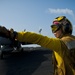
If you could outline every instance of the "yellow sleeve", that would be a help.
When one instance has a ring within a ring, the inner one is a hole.
[[[46,36],[43,36],[43,35],[31,32],[18,32],[17,39],[21,42],[27,42],[40,45],[40,46],[53,50],[60,50],[61,48],[60,40],[56,38],[50,38]]]

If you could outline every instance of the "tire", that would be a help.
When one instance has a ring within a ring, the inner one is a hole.
[[[3,51],[0,51],[0,59],[3,59]]]
[[[21,51],[22,52],[25,50],[22,48]]]
[[[22,47],[21,49],[17,49],[18,52],[23,52],[24,50]]]

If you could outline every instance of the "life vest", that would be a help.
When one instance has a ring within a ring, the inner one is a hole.
[[[70,62],[71,61],[73,69],[74,67],[75,69],[75,37],[73,36],[67,36],[65,39],[65,37],[61,40],[64,42],[67,47],[67,51]]]
[[[65,57],[63,56],[64,59],[62,60],[65,61],[65,58],[69,58],[67,59],[68,61],[68,63],[71,68],[73,72],[73,74],[71,75],[75,75],[75,38],[72,37],[74,36],[66,36],[62,38],[61,37],[61,42],[62,40],[66,47],[66,56]],[[55,57],[54,52],[53,52],[52,56],[54,68],[54,75],[60,75],[64,75],[64,72],[63,71],[65,70],[63,70],[61,74],[58,73],[60,72],[57,66],[57,61]],[[64,69],[66,70],[65,67],[66,69],[66,65],[63,69]],[[65,75],[68,74],[66,73],[65,73]],[[61,44],[61,46],[62,46],[62,45]]]

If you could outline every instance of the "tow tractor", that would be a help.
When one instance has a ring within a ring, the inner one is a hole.
[[[19,47],[21,48],[19,49],[15,46],[13,44],[13,47],[9,47],[9,45],[0,45],[0,59],[3,59],[5,54],[8,54],[14,52],[23,52],[24,51],[23,47]],[[27,45],[32,43],[26,43],[22,42],[21,45]]]

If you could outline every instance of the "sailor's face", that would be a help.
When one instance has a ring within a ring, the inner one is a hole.
[[[62,32],[60,28],[59,30],[53,33],[56,38],[60,38],[62,34]]]

